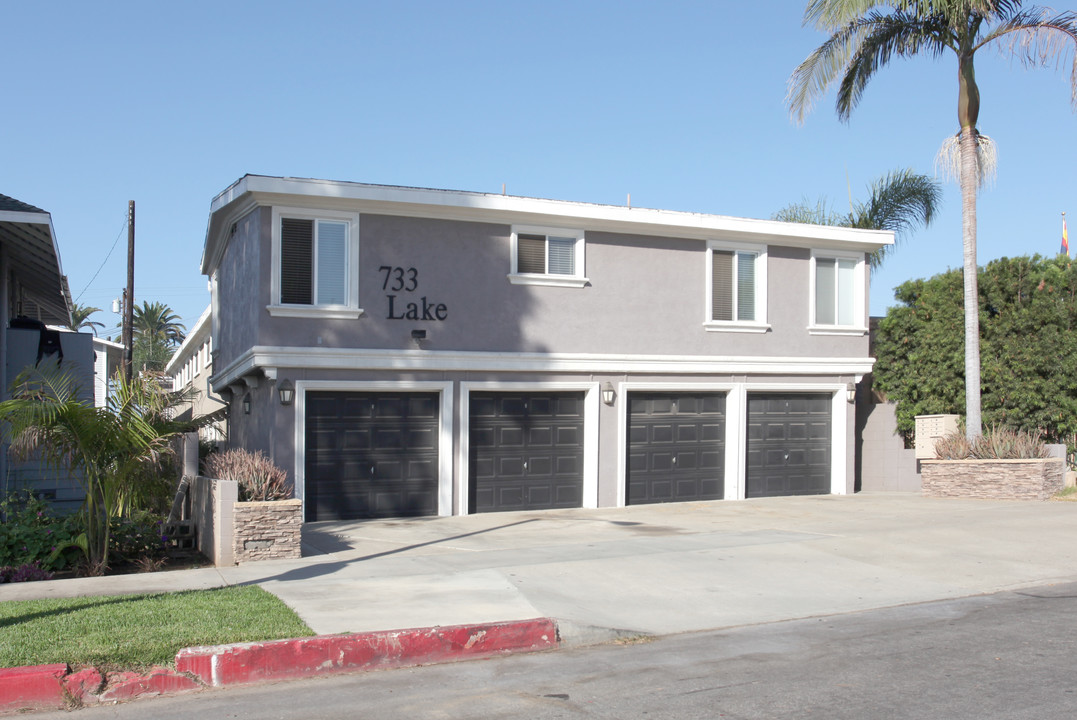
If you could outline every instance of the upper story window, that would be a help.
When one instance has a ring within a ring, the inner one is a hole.
[[[864,254],[838,253],[831,251],[816,251],[811,256],[811,312],[809,332],[820,334],[863,334],[867,332],[865,313],[865,280],[866,266]]]
[[[357,318],[362,312],[358,305],[358,215],[325,211],[294,210],[287,208],[273,208],[273,295],[269,311],[274,316]]]
[[[765,247],[739,245],[712,241],[707,248],[707,312],[705,326],[707,330],[739,332],[766,332],[770,327],[767,323],[767,253]]]
[[[512,265],[509,277],[514,284],[535,284],[571,287],[582,287],[588,282],[584,272],[584,233],[580,231],[552,228],[514,226],[512,230]]]

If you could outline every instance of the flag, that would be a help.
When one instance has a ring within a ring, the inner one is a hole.
[[[1063,218],[1062,239],[1061,244],[1061,248],[1060,252],[1069,255],[1069,250],[1068,237],[1066,223],[1065,218]]]

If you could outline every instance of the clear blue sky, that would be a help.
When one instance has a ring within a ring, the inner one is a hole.
[[[952,57],[898,61],[874,79],[848,125],[835,120],[832,95],[798,127],[784,108],[785,83],[791,71],[824,37],[801,25],[803,0],[758,3],[683,1],[431,1],[98,3],[2,0],[0,192],[52,212],[65,271],[78,301],[105,309],[94,318],[114,326],[110,303],[125,284],[127,201],[137,202],[136,300],[165,301],[189,328],[208,304],[207,280],[198,273],[210,200],[244,173],[497,192],[587,202],[623,204],[629,192],[634,206],[764,218],[790,202],[826,196],[835,209],[847,209],[849,191],[861,198],[871,180],[897,167],[933,174],[934,156],[944,138],[956,132],[956,63]],[[1077,244],[1076,116],[1071,110],[1066,72],[1030,69],[984,52],[976,60],[982,95],[980,128],[1000,146],[999,180],[980,195],[979,263],[1003,256],[1058,253],[1064,209]],[[956,183],[947,183],[942,215],[931,229],[915,234],[872,279],[871,312],[881,315],[893,301],[893,286],[961,265],[960,197]]]

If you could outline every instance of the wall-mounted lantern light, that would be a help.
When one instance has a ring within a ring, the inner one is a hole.
[[[242,403],[244,415],[249,415],[251,410],[251,397],[248,392],[244,397]]]
[[[294,399],[295,391],[293,383],[289,379],[285,379],[278,384],[278,392],[280,403],[285,406],[291,405]]]
[[[852,383],[848,383],[846,388],[847,392],[847,401],[850,403],[855,403],[856,399],[856,386]]]
[[[601,390],[601,398],[603,403],[607,405],[612,406],[614,403],[616,395],[614,388],[611,383],[607,381],[603,386]]]

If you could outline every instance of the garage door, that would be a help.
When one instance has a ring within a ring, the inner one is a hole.
[[[583,464],[584,397],[583,393],[471,393],[469,431],[469,507],[471,512],[487,512],[582,507]]]
[[[716,393],[628,393],[628,448],[626,504],[635,504],[720,499],[724,497],[724,481],[725,395]]]
[[[439,398],[436,393],[385,393],[311,392],[306,394],[305,516],[308,521],[398,517],[436,514],[438,493],[438,444]]]
[[[794,495],[827,494],[831,492],[831,395],[815,393],[772,394],[768,393],[749,393],[747,397],[747,465],[746,494],[748,498]]]

